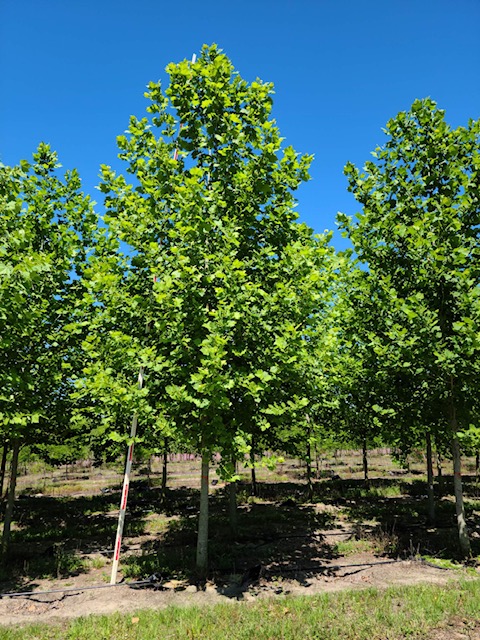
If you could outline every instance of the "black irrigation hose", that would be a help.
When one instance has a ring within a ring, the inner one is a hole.
[[[156,585],[160,581],[149,578],[145,580],[130,582],[121,582],[113,584],[89,586],[83,587],[70,587],[62,589],[58,589],[45,591],[36,591],[16,592],[0,594],[0,598],[13,597],[36,596],[40,595],[57,593],[78,592],[122,586]]]
[[[361,567],[375,567],[381,565],[401,563],[407,561],[414,561],[418,562],[416,559],[407,558],[406,560],[400,559],[396,559],[373,562],[356,563],[340,565],[317,565],[298,567],[281,567],[281,570],[287,572],[315,571],[319,572],[330,571],[337,571],[341,569]],[[436,569],[443,570],[455,570],[452,568],[438,566],[421,558],[419,562],[420,562]],[[269,572],[276,573],[277,569],[273,570]]]
[[[158,586],[161,584],[161,580],[154,574],[147,579],[129,582],[121,582],[113,584],[89,586],[76,588],[74,587],[44,591],[14,592],[0,594],[0,599],[10,597],[26,597],[57,593],[80,592],[122,586],[126,586],[130,587],[143,585]],[[360,567],[373,567],[378,565],[393,564],[402,560],[389,560],[370,563],[359,563],[344,565],[330,565],[295,568],[291,568],[282,567],[282,571],[304,571],[313,570],[322,572],[326,570],[337,570],[345,568]],[[440,567],[421,558],[422,563],[437,569],[448,570],[448,567]]]
[[[281,567],[281,571],[290,572],[315,571],[321,573],[328,571],[336,571],[341,569],[357,567],[374,567],[380,565],[401,563],[403,560],[397,560],[392,560],[373,562],[357,563],[342,565],[315,565],[298,567]],[[268,571],[273,573],[278,572],[278,569]]]

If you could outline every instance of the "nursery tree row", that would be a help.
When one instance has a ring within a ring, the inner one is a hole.
[[[363,446],[366,478],[368,471],[366,451],[375,438],[392,445],[425,445],[451,451],[460,545],[465,556],[470,552],[462,500],[460,447],[478,447],[476,386],[479,364],[479,192],[480,182],[479,123],[452,130],[432,100],[420,100],[386,124],[386,140],[363,169],[346,165],[348,186],[363,209],[354,219],[339,214],[339,223],[354,249],[337,255],[330,245],[330,235],[316,235],[297,217],[295,191],[307,179],[312,158],[284,145],[272,113],[272,84],[244,81],[217,46],[204,47],[198,61],[168,65],[169,85],[149,84],[147,118],[131,117],[127,133],[117,139],[125,175],[102,165],[99,189],[104,195],[104,220],[98,218],[75,170],[61,176],[55,152],[42,143],[32,161],[12,168],[0,166],[1,242],[0,249],[0,421],[4,446],[12,450],[10,494],[4,521],[4,550],[8,542],[19,446],[127,442],[131,417],[138,417],[142,442],[162,450],[170,441],[202,455],[197,568],[204,575],[207,568],[209,462],[214,451],[222,454],[221,472],[235,505],[236,465],[268,451],[300,454],[306,459],[311,490],[311,449],[326,436]],[[144,384],[136,384],[141,369]]]

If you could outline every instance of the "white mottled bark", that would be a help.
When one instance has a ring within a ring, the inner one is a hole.
[[[197,541],[196,560],[196,568],[200,578],[205,578],[207,572],[208,562],[208,523],[209,511],[208,507],[209,485],[209,470],[210,454],[204,450],[202,453],[201,478],[200,505]]]
[[[2,544],[2,558],[5,558],[8,552],[8,548],[10,539],[11,525],[13,517],[13,513],[16,487],[20,442],[18,438],[16,438],[13,443],[13,451],[10,470],[10,479],[7,503],[3,527]]]
[[[469,537],[466,523],[463,496],[461,469],[461,457],[459,441],[455,429],[452,442],[453,463],[454,471],[454,488],[456,512],[460,548],[464,557],[470,556],[471,550]]]
[[[433,464],[432,455],[432,448],[431,435],[428,431],[426,434],[426,445],[427,479],[428,514],[427,515],[429,524],[435,524],[435,509],[434,486]]]

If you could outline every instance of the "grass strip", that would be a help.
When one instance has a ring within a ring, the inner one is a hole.
[[[446,586],[428,585],[389,588],[384,590],[369,589],[311,596],[263,600],[252,603],[228,603],[205,607],[170,607],[158,610],[144,610],[133,613],[104,616],[90,616],[59,624],[29,626],[15,629],[0,627],[0,640],[138,640],[151,640],[156,637],[165,640],[252,640],[378,640],[399,640],[405,638],[426,638],[432,630],[453,625],[457,628],[472,629],[477,622],[480,628],[480,580],[453,582]]]

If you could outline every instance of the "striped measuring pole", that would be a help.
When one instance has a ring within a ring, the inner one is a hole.
[[[117,575],[122,539],[130,480],[131,467],[133,459],[134,439],[136,437],[138,417],[136,413],[133,415],[130,434],[131,442],[128,448],[124,479],[121,497],[119,516],[114,552],[110,584],[115,584]],[[142,389],[144,381],[144,369],[142,366],[139,371],[138,380],[138,388]]]

